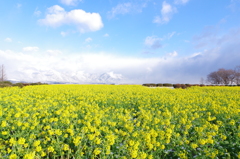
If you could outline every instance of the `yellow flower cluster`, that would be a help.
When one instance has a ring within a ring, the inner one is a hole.
[[[45,85],[43,86],[28,86],[20,89],[16,87],[0,89],[0,158],[8,158],[13,159],[24,158],[28,159],[53,158],[127,158],[146,159],[159,158],[239,158],[240,136],[240,87],[193,87],[186,89],[165,89],[161,88],[151,89],[137,85]]]

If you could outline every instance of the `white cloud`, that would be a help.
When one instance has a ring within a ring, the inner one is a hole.
[[[189,2],[189,0],[175,0],[174,3],[177,4],[185,4]]]
[[[162,3],[161,16],[160,18],[160,16],[156,16],[153,21],[155,23],[164,24],[169,22],[172,17],[172,15],[176,13],[177,11],[177,9],[169,4],[165,1]]]
[[[92,40],[93,39],[89,37],[85,39],[85,42],[91,42]]]
[[[3,41],[8,42],[12,42],[12,39],[11,38],[7,38]]]
[[[150,36],[146,37],[146,38],[144,42],[144,44],[148,47],[152,49],[157,49],[161,47],[162,47],[161,41],[162,39],[155,36]]]
[[[77,4],[77,3],[83,1],[81,0],[60,0],[60,2],[66,5],[73,6]]]
[[[40,49],[37,47],[25,47],[24,46],[23,51],[28,52],[36,52]]]
[[[138,12],[138,13],[143,11],[142,10],[145,6],[146,8],[146,4],[145,3],[141,4],[133,3],[127,2],[129,3],[123,3],[119,4],[115,7],[112,8],[111,11],[108,12],[109,18],[111,18],[115,17],[115,16],[120,14],[125,15],[123,14]]]
[[[97,13],[88,13],[83,10],[79,9],[72,10],[68,12],[65,11],[64,8],[61,7],[57,5],[55,5],[49,8],[48,8],[46,17],[43,19],[38,20],[38,21],[40,24],[52,27],[58,27],[64,25],[71,25],[75,26],[78,30],[78,31],[82,33],[100,30],[103,26],[102,20],[100,15]]]

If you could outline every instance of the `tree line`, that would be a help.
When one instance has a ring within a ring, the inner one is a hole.
[[[207,82],[212,84],[221,85],[221,84],[226,85],[240,85],[240,65],[238,66],[237,66],[233,69],[226,69],[222,68],[217,70],[218,71],[211,72],[211,73],[207,75]]]

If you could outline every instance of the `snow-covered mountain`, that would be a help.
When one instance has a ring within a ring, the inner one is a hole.
[[[14,82],[15,81],[33,82],[52,83],[113,83],[117,84],[119,83],[123,83],[127,80],[124,78],[122,74],[118,74],[113,72],[112,71],[98,74],[92,74],[81,71],[71,72],[62,72],[54,70],[48,69],[50,70],[39,70],[35,68],[29,68],[25,69],[20,69],[12,74],[10,81]]]

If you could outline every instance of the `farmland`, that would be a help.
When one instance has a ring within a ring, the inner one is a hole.
[[[0,158],[9,158],[13,159],[22,158],[30,159],[51,158],[102,158],[106,159],[119,158],[123,159],[136,158],[142,159],[163,158],[240,158],[240,87],[191,87],[187,89],[170,89],[166,88],[158,89],[151,89],[136,85],[43,85],[41,86],[28,86],[21,88],[16,87],[0,89]]]

